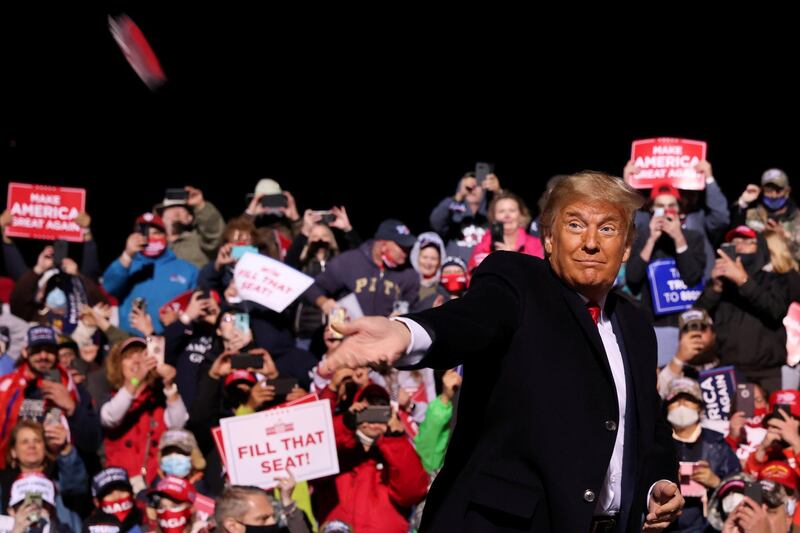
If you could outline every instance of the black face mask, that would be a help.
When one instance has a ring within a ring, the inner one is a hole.
[[[271,525],[262,525],[260,526],[243,524],[245,527],[245,533],[277,533],[281,531],[281,527],[277,524]]]
[[[224,389],[224,394],[227,398],[228,402],[231,407],[236,408],[244,404],[248,401],[249,397],[249,391],[246,392],[241,390],[234,385],[232,385]]]
[[[174,222],[172,225],[172,229],[173,235],[180,235],[186,232],[190,232],[193,228],[193,224],[185,224],[181,222]]]
[[[755,252],[750,254],[738,254],[738,256],[741,260],[743,266],[746,272],[752,273],[755,266],[756,256]]]

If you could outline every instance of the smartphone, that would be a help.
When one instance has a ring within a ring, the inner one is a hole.
[[[781,410],[787,414],[787,415],[791,415],[791,406],[787,404],[775,404],[773,410],[773,414],[780,420],[784,420],[780,412]]]
[[[132,305],[133,307],[144,312],[146,312],[146,300],[142,297],[137,297],[133,300]]]
[[[663,217],[665,214],[665,209],[662,207],[655,207],[653,211],[653,216],[656,217]]]
[[[184,188],[168,188],[165,193],[165,200],[179,200],[188,201],[189,195],[188,191]]]
[[[706,493],[706,489],[698,482],[693,480],[691,476],[694,472],[696,466],[696,462],[684,461],[680,461],[679,464],[680,489],[681,493],[684,497],[701,497]]]
[[[233,259],[238,261],[243,255],[247,253],[251,253],[258,254],[258,248],[254,246],[250,245],[238,245],[232,247],[231,252],[231,256]]]
[[[147,355],[153,357],[157,360],[159,365],[163,365],[165,362],[165,338],[162,336],[148,336],[146,340],[147,344]]]
[[[763,502],[763,495],[762,488],[759,482],[746,482],[744,488],[744,495],[752,499],[760,506]]]
[[[392,413],[391,406],[373,406],[371,405],[356,413],[356,423],[358,424],[366,422],[371,423],[388,423]]]
[[[231,356],[231,365],[232,369],[261,369],[264,365],[264,358],[260,355],[254,355],[246,353],[242,353]]]
[[[744,412],[747,418],[752,418],[754,415],[755,403],[755,384],[743,383],[741,384],[737,384],[737,391],[735,403],[736,407],[736,411],[740,411]]]
[[[54,251],[53,260],[55,267],[60,268],[63,260],[67,257],[68,249],[68,242],[61,239],[59,239],[53,242]]]
[[[288,207],[288,201],[285,195],[281,194],[273,194],[271,195],[265,195],[260,198],[259,202],[262,207],[271,208],[275,208]]]
[[[495,221],[491,225],[490,231],[491,233],[493,243],[498,242],[502,243],[504,240],[503,234],[504,235],[503,227],[504,227],[502,222]]]
[[[721,250],[733,260],[735,261],[736,257],[736,249],[734,243],[723,243],[720,247]]]
[[[482,184],[486,177],[488,175],[494,172],[494,167],[492,164],[485,162],[477,162],[475,166],[475,176],[479,186]]]
[[[329,210],[319,210],[312,213],[321,216],[321,222],[326,224],[330,224],[336,220],[336,216]]]
[[[61,383],[61,376],[59,370],[54,368],[47,371],[44,375],[44,380],[59,383]]]
[[[30,492],[25,495],[24,504],[33,504],[37,510],[32,512],[28,515],[27,519],[30,524],[36,523],[40,521],[41,517],[40,513],[42,508],[42,494],[35,492]]]
[[[335,308],[328,316],[328,320],[329,328],[331,332],[331,337],[335,339],[343,339],[345,335],[343,335],[330,326],[336,324],[340,324],[346,322],[346,310],[342,308]]]
[[[268,386],[274,386],[276,396],[285,396],[289,394],[298,384],[298,380],[295,378],[278,378],[273,380],[269,380],[266,382]]]
[[[234,316],[234,326],[238,329],[244,333],[250,330],[250,318],[248,313],[236,313]]]
[[[49,410],[43,422],[43,425],[53,425],[61,423],[62,409],[55,407]]]
[[[138,223],[136,227],[136,232],[140,234],[147,239],[148,237],[148,231],[149,225],[146,223]]]

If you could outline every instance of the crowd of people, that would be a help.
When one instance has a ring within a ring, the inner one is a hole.
[[[400,220],[386,219],[374,230],[352,225],[345,206],[300,212],[294,196],[272,179],[260,179],[247,205],[226,219],[203,191],[189,185],[132,221],[114,262],[101,266],[89,213],[76,218],[85,238],[72,257],[55,253],[59,243],[44,243],[36,258],[25,258],[14,240],[2,233],[5,278],[0,285],[0,531],[98,533],[154,531],[184,533],[215,529],[230,532],[405,532],[417,529],[428,488],[444,461],[455,420],[471,414],[458,408],[461,368],[441,372],[375,367],[326,371],[325,358],[342,340],[331,323],[356,305],[364,315],[396,316],[445,304],[467,292],[471,274],[489,254],[501,251],[545,257],[537,215],[492,172],[484,177],[468,172],[457,182],[453,196],[431,201],[430,226],[417,235]],[[800,299],[800,214],[785,172],[772,168],[737,197],[717,181],[707,160],[695,169],[707,179],[704,191],[681,191],[665,180],[642,192],[647,201],[636,217],[636,238],[614,291],[635,302],[656,328],[659,358],[658,389],[681,463],[681,488],[686,490],[686,508],[668,531],[800,531],[800,511],[796,507],[800,464],[800,368],[787,365],[785,319],[790,303]],[[211,430],[223,419],[270,409],[311,393],[330,401],[340,473],[299,483],[288,469],[274,479],[275,490],[230,484]],[[247,253],[266,255],[314,278],[312,286],[282,313],[242,298],[237,290],[235,264]],[[705,420],[701,373],[732,365],[739,384],[752,386],[754,409],[735,411],[723,425]],[[663,268],[669,269],[672,283],[689,295],[677,306],[663,307]],[[232,359],[243,352],[257,357],[258,365],[234,369]],[[377,406],[387,407],[385,419],[364,421],[359,414]],[[626,180],[638,170],[631,161],[622,172]],[[561,178],[550,179],[537,206]],[[7,211],[0,216],[3,231],[13,220]],[[275,386],[281,378],[292,383],[287,391]],[[198,504],[211,501],[213,513]]]

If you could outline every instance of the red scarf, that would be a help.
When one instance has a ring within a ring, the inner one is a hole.
[[[0,450],[7,450],[11,432],[17,422],[21,405],[25,398],[25,390],[34,380],[38,388],[42,381],[42,377],[29,378],[28,375],[36,375],[29,368],[27,360],[13,372],[0,379],[0,428]],[[79,401],[77,388],[70,374],[59,365],[55,365],[60,374],[62,384],[66,386],[77,405]],[[5,453],[0,455],[0,469],[5,468]],[[53,405],[46,401],[45,406],[45,411]]]

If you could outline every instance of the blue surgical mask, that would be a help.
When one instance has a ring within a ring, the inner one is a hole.
[[[59,288],[55,288],[49,292],[46,297],[46,306],[52,309],[58,309],[66,307],[67,303],[67,299],[66,295],[63,290]]]
[[[772,198],[764,196],[762,199],[763,204],[770,210],[774,211],[783,208],[787,200],[786,196]]]
[[[162,457],[160,461],[160,468],[165,474],[183,478],[187,477],[189,475],[192,466],[190,457],[179,453],[174,453]]]

